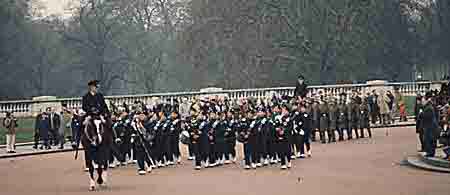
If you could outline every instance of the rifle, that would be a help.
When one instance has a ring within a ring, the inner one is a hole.
[[[140,127],[137,127],[138,123],[140,123],[139,121],[135,121],[135,123],[136,124],[132,125],[134,129],[137,133],[138,134],[141,141],[140,140],[141,147],[145,148],[144,149],[144,153],[145,152],[148,159],[154,166],[155,164],[153,160],[150,156],[150,154],[146,146],[145,145],[144,141],[145,141],[144,137],[144,133],[141,131]]]

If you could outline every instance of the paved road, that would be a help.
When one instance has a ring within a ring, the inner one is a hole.
[[[418,194],[448,195],[450,191],[450,178],[448,174],[428,172],[400,165],[401,160],[408,155],[415,155],[417,150],[416,137],[414,128],[389,128],[389,136],[386,136],[386,129],[376,129],[372,139],[356,140],[327,145],[313,144],[313,158],[295,161],[291,170],[281,171],[278,166],[266,167],[255,170],[246,171],[241,169],[238,165],[232,165],[198,171],[193,170],[191,162],[187,161],[177,167],[166,168],[154,170],[152,174],[144,176],[136,176],[136,168],[132,166],[113,170],[110,188],[94,194],[133,194],[181,195],[190,194],[201,195],[222,194],[230,195],[245,194],[266,195],[281,194],[285,195],[296,194],[334,194],[397,195],[402,194],[409,195]],[[0,182],[1,194],[16,195],[41,194],[51,195],[55,194],[86,194],[88,182],[86,173],[82,172],[83,164],[82,160],[74,161],[72,152],[5,159],[0,160],[0,172],[3,176]]]

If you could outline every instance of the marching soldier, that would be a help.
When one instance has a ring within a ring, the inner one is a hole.
[[[243,146],[244,152],[244,158],[245,164],[244,168],[246,169],[250,169],[250,166],[254,168],[256,168],[256,166],[253,161],[252,156],[252,150],[250,142],[249,144],[250,128],[250,123],[246,116],[242,116],[242,118],[240,120],[238,134],[238,138],[237,136],[238,141],[242,143],[244,147]],[[249,116],[251,116],[250,113]]]
[[[179,147],[179,142],[181,130],[181,122],[177,109],[172,109],[171,114],[170,126],[168,138],[169,140],[169,147],[168,152],[169,150],[169,156],[173,158],[174,156],[174,161],[176,158],[177,163],[180,164],[181,162],[181,157]]]
[[[235,161],[236,163],[236,152],[235,148],[236,142],[236,133],[239,128],[239,124],[238,113],[233,109],[227,112],[226,125],[227,125],[224,133],[225,149],[225,164],[227,164],[231,163],[230,160],[230,156],[234,163]]]
[[[300,104],[299,106],[295,108],[295,112],[292,115],[293,126],[292,130],[291,143],[291,147],[292,153],[291,158],[294,159],[298,157],[299,158],[301,153],[300,150],[300,140],[302,136],[300,135],[300,131],[299,127],[298,127],[301,116],[301,111],[300,113],[301,108]]]
[[[283,110],[281,114],[276,116],[276,120],[275,127],[278,152],[277,152],[281,161],[281,169],[291,168],[291,160],[290,155],[291,153],[289,143],[289,139],[291,128],[290,130],[291,126],[290,124],[291,122],[286,108],[283,108]],[[287,162],[287,167],[286,164],[286,160]]]
[[[221,111],[217,114],[219,114],[218,119],[219,123],[216,127],[215,130],[216,148],[216,152],[217,164],[219,165],[223,165],[224,163],[224,157],[226,149],[225,136],[226,130],[228,125],[227,123],[226,116],[224,112]]]
[[[369,120],[370,113],[369,115],[369,105],[367,99],[368,98],[364,98],[361,105],[359,110],[360,112],[360,118],[359,116],[360,121],[359,125],[360,129],[360,137],[362,138],[366,137],[364,135],[364,129],[367,129],[369,137],[370,139],[372,136]]]
[[[210,112],[209,114],[210,118],[209,116],[210,121],[209,122],[211,125],[207,132],[208,136],[208,144],[209,142],[208,151],[209,151],[208,158],[210,167],[215,167],[217,164],[217,157],[218,159],[217,151],[218,153],[216,142],[216,136],[217,132],[216,132],[219,127],[220,121],[218,120],[215,112]]]
[[[328,138],[328,140],[329,143],[333,142],[336,142],[336,139],[335,132],[337,128],[338,114],[338,109],[336,104],[336,100],[333,98],[331,98],[330,103],[328,114],[329,118]]]
[[[209,166],[208,158],[209,156],[209,138],[208,133],[211,127],[210,128],[211,125],[207,115],[207,112],[202,111],[199,115],[199,124],[200,140],[199,138],[200,144],[200,154],[201,160],[204,164],[205,168],[208,168]]]
[[[188,130],[190,134],[191,141],[191,145],[193,150],[195,162],[195,168],[196,170],[200,170],[201,168],[202,155],[201,148],[201,141],[200,139],[203,132],[200,131],[200,122],[201,121],[197,120],[197,117],[193,117],[191,121],[191,128],[188,129]]]
[[[310,138],[310,134],[312,127],[312,117],[307,111],[305,106],[301,106],[300,109],[300,117],[298,122],[297,120],[297,128],[299,132],[300,136],[300,158],[305,158],[305,150],[304,148],[306,144],[306,149],[308,157],[311,157],[311,153]]]

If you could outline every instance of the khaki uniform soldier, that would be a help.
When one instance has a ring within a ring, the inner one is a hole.
[[[364,129],[367,129],[369,137],[370,138],[372,137],[371,128],[370,129],[369,118],[369,105],[367,99],[364,99],[361,105],[359,110],[360,112],[359,122],[360,132],[360,137],[363,138],[364,138]]]
[[[325,132],[328,132],[329,126],[328,106],[324,100],[320,100],[319,110],[320,116],[319,122],[320,122],[319,126],[319,130],[321,143],[326,143],[325,138]]]
[[[351,101],[347,101],[346,106],[347,113],[348,119],[347,117],[348,124],[347,135],[347,139],[349,140],[353,138],[352,133],[352,127],[355,116],[354,112],[353,111],[353,104],[355,104]]]
[[[329,122],[328,137],[328,142],[336,142],[336,139],[335,132],[337,128],[338,114],[338,109],[336,104],[336,100],[333,98],[328,102],[330,103],[328,109]]]
[[[316,132],[319,131],[320,121],[320,117],[319,102],[318,100],[314,100],[312,103],[312,113],[313,121],[312,136],[311,138],[313,142],[316,141]]]
[[[338,117],[337,128],[339,136],[339,141],[343,141],[344,139],[344,130],[346,130],[347,134],[347,136],[348,138],[350,134],[348,130],[348,113],[346,104],[344,99],[341,99],[337,107]]]
[[[359,137],[358,130],[360,114],[359,108],[360,109],[358,104],[356,101],[356,99],[352,98],[351,100],[350,107],[351,107],[350,111],[351,119],[349,122],[350,123],[349,132],[350,134],[349,139],[352,139],[352,136],[354,130],[357,140]]]

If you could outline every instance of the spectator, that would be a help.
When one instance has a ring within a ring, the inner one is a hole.
[[[6,129],[6,147],[7,153],[15,153],[15,149],[16,133],[16,129],[18,126],[17,120],[13,115],[11,112],[6,112],[6,116],[3,120],[3,125]]]
[[[387,103],[388,105],[389,111],[387,116],[387,120],[388,124],[394,123],[394,105],[395,107],[398,105],[394,104],[395,98],[391,91],[387,91],[386,96],[389,98]]]
[[[187,101],[189,100],[187,98],[183,98],[179,107],[179,112],[181,116],[182,119],[184,119],[188,118],[190,114],[190,111],[191,103]]]
[[[59,142],[60,146],[59,149],[63,149],[64,148],[65,136],[65,131],[71,128],[71,119],[73,115],[71,110],[68,109],[66,104],[63,104],[62,106],[62,110],[60,114],[60,124],[61,124],[59,128]]]
[[[372,124],[376,124],[376,123],[378,119],[377,119],[379,115],[378,97],[378,96],[375,90],[373,90],[369,96],[368,100],[369,102],[370,110],[371,114],[371,118]]]
[[[49,112],[50,131],[49,131],[51,136],[50,145],[57,146],[59,141],[59,130],[61,123],[60,117],[59,114],[57,114],[54,108],[48,107],[47,110],[48,114]]]
[[[381,92],[383,93],[379,95],[377,100],[379,109],[380,118],[380,122],[382,125],[386,125],[387,123],[387,116],[389,113],[389,108],[388,104],[390,100],[386,93],[385,92]]]
[[[35,143],[34,147],[36,150],[39,142],[39,140],[40,138],[43,142],[40,148],[41,149],[51,149],[51,148],[48,142],[49,137],[50,123],[49,115],[50,113],[49,109],[47,109],[47,112],[43,112],[36,117],[35,126],[35,131],[38,135],[35,136]]]
[[[405,121],[406,117],[404,118],[402,118],[402,115],[400,111],[402,104],[403,106],[403,108],[406,112],[406,106],[404,100],[404,99],[398,88],[395,88],[394,91],[394,107],[393,114],[394,112],[394,117],[400,116],[400,121]],[[403,113],[406,114],[406,113],[407,112]]]

